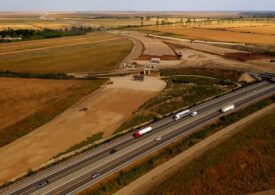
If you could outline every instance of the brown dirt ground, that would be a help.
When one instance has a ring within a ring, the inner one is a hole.
[[[147,60],[153,57],[157,57],[163,59],[170,59],[174,60],[178,58],[177,57],[173,49],[171,48],[161,40],[147,37],[143,34],[138,32],[134,32],[128,31],[126,32],[120,32],[124,35],[132,38],[137,40],[142,43],[143,47],[143,51],[142,56],[138,59],[142,60],[146,59]]]
[[[229,138],[243,129],[242,127],[246,126],[250,122],[256,118],[260,117],[264,114],[268,113],[275,109],[275,103],[255,113],[228,127],[223,129],[211,136],[200,142],[194,146],[185,151],[174,158],[159,166],[136,180],[120,190],[113,195],[121,195],[119,194],[128,195],[137,195],[146,194],[146,191],[155,185],[163,181],[170,176],[187,163],[220,143]]]
[[[114,83],[113,85],[109,85],[105,88],[94,93],[86,97],[74,106],[70,108],[50,122],[27,135],[0,149],[0,182],[3,182],[15,177],[24,173],[30,168],[34,168],[44,163],[51,158],[61,152],[63,152],[70,147],[82,141],[88,137],[98,132],[104,132],[104,137],[108,136],[130,117],[133,112],[146,101],[159,93],[165,86],[165,82],[156,77],[146,77],[145,82],[140,82],[132,81],[130,76],[126,77],[118,77],[113,79]],[[78,112],[82,108],[86,107],[90,110],[87,112]]]
[[[231,58],[226,58],[222,56],[208,53],[186,48],[177,48],[176,51],[183,54],[180,63],[173,64],[171,63],[158,65],[158,68],[168,68],[189,67],[214,68],[223,69],[234,69],[244,71],[266,72],[275,72],[275,69],[269,61],[264,62],[248,61],[249,62],[238,61]]]

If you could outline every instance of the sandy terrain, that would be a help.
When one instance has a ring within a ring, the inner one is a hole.
[[[90,95],[77,104],[70,108],[50,122],[27,135],[0,149],[0,182],[2,182],[15,177],[25,172],[30,168],[36,167],[44,163],[51,158],[59,153],[64,151],[73,145],[82,141],[88,137],[98,132],[104,132],[104,137],[111,135],[113,131],[129,118],[132,113],[147,100],[158,94],[158,92],[165,87],[165,82],[156,77],[146,77],[145,82],[140,82],[132,81],[130,76],[126,77],[118,77],[113,79],[114,83]],[[82,108],[86,107],[90,110],[87,112],[78,112]]]
[[[223,55],[235,53],[247,53],[245,52],[240,52],[242,51],[232,49],[219,47],[207,44],[201,43],[194,43],[183,41],[182,42],[179,38],[178,40],[172,41],[165,41],[171,44],[177,45],[193,49],[201,51],[208,53],[210,53],[218,55]]]
[[[254,120],[255,118],[262,117],[263,114],[267,114],[271,111],[275,109],[275,103],[245,118],[238,122],[223,129],[188,149],[183,152],[172,159],[157,167],[120,190],[113,195],[121,195],[119,194],[128,195],[135,195],[146,194],[146,191],[155,185],[163,181],[170,176],[187,163],[191,161],[202,154],[206,151],[216,146],[240,131],[244,129],[243,127],[248,123]]]
[[[225,69],[235,69],[245,71],[266,72],[275,72],[275,68],[269,63],[263,64],[259,64],[261,63],[256,64],[249,62],[241,62],[233,59],[227,58],[220,56],[203,52],[191,49],[183,48],[179,48],[175,50],[179,53],[182,53],[182,57],[180,63],[175,61],[175,63],[161,63],[156,67],[159,68],[163,68],[184,67],[201,67]]]
[[[177,59],[175,53],[168,45],[164,43],[160,40],[147,37],[142,33],[136,32],[128,31],[126,32],[122,32],[123,35],[130,37],[137,40],[142,43],[143,47],[143,52],[141,57],[140,58],[144,57],[148,59],[152,58],[150,57],[155,57]]]
[[[256,44],[271,45],[275,45],[275,36],[273,35],[256,34],[246,33],[233,32],[217,30],[213,30],[201,28],[183,27],[158,27],[160,28],[152,27],[148,27],[145,29],[171,33],[184,36],[185,37],[190,39],[201,40],[217,41],[224,42],[230,42],[241,43]]]

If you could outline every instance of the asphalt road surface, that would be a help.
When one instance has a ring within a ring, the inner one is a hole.
[[[219,111],[225,105],[235,104],[237,110],[260,99],[275,93],[275,85],[264,81],[248,87],[240,89],[225,95],[203,103],[190,109],[192,111],[197,111],[198,115],[194,117],[187,117],[178,121],[174,121],[172,116],[151,124],[153,131],[137,139],[133,137],[132,133],[127,134],[114,140],[68,160],[53,167],[38,173],[17,183],[15,183],[0,191],[0,194],[75,194],[96,183],[127,166],[139,158],[143,157],[198,129],[216,119],[227,114]],[[37,187],[45,181],[49,181],[40,188]],[[95,179],[91,176],[95,173],[99,174]],[[118,151],[112,154],[111,151],[115,148]],[[156,140],[159,137],[163,138],[157,142]]]

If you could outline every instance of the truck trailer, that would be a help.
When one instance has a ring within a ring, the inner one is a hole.
[[[153,128],[151,127],[146,127],[146,128],[139,130],[134,133],[134,137],[136,138],[140,137],[145,134],[151,131],[152,131]]]
[[[223,112],[224,113],[235,109],[235,105],[229,105],[227,106],[223,106],[225,107],[221,108],[221,112]]]
[[[178,113],[174,116],[174,120],[178,120],[185,117],[190,115],[191,113],[191,111],[189,110],[185,110],[183,111]]]

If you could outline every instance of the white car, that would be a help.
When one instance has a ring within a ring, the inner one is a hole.
[[[154,140],[159,141],[163,138],[162,137],[158,137]]]
[[[191,116],[195,116],[198,115],[198,112],[193,112],[192,111]]]

